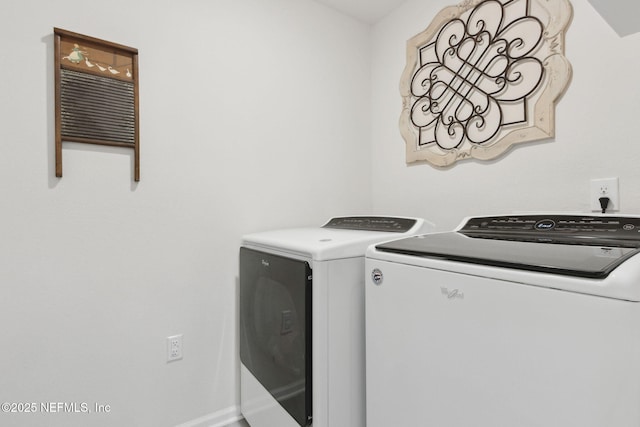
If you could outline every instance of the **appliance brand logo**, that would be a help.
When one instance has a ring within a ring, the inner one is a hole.
[[[535,229],[540,230],[550,230],[554,228],[556,224],[553,220],[549,219],[543,219],[545,220],[538,221],[535,225]]]
[[[445,287],[441,287],[441,293],[446,296],[447,296],[448,299],[464,299],[464,294],[461,290],[457,289],[455,289],[449,290],[449,289]]]
[[[269,267],[270,263],[269,265],[269,262],[263,259],[262,258],[261,263],[264,267]]]
[[[377,285],[381,285],[383,281],[383,276],[382,271],[376,268],[372,270],[371,276],[373,283]]]

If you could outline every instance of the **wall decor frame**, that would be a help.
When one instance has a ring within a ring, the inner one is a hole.
[[[138,74],[138,50],[133,48],[72,32],[54,27],[55,89],[55,168],[57,177],[62,177],[62,141],[131,148],[134,152],[134,167],[133,176],[135,181],[140,181],[139,95]]]
[[[482,160],[494,159],[516,144],[553,137],[555,133],[555,104],[567,88],[571,78],[571,65],[564,55],[564,37],[573,13],[569,0],[466,0],[458,5],[442,9],[426,29],[407,41],[407,62],[401,78],[402,111],[399,126],[406,145],[406,163],[427,162],[439,167],[449,166],[461,159],[474,158]]]

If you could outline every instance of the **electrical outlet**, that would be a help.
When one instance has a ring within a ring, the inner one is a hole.
[[[181,334],[179,335],[171,336],[167,337],[167,362],[169,362],[182,359],[183,355],[182,351],[183,349],[182,342],[183,335]]]
[[[610,200],[607,208],[607,212],[620,210],[619,197],[618,178],[594,179],[590,180],[590,202],[591,210],[594,211],[601,212],[602,210],[599,199],[602,197],[608,197]]]

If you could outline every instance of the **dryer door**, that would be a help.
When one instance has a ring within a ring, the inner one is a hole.
[[[242,363],[251,373],[294,419],[302,426],[308,425],[311,419],[311,286],[311,269],[309,263],[243,247],[240,251],[240,355]]]

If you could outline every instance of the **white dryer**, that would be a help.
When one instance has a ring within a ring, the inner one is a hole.
[[[545,215],[519,215],[468,218],[456,231],[412,237],[369,247],[366,258],[367,282],[366,287],[367,427],[411,426],[444,427],[640,427],[640,218],[615,216]]]
[[[411,218],[359,216],[333,218],[321,227],[289,229],[258,233],[244,236],[240,254],[240,304],[241,412],[252,427],[291,427],[312,425],[316,427],[365,427],[364,292],[364,253],[371,244],[429,231],[433,226],[421,219]]]

